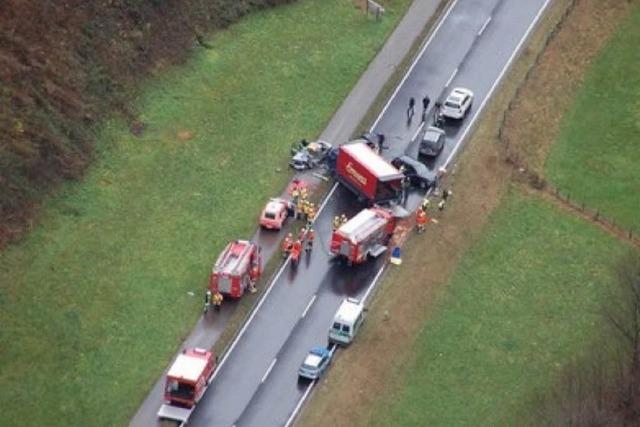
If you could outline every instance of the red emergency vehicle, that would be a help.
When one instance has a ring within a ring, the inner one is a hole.
[[[261,214],[259,223],[261,227],[268,229],[280,230],[283,224],[294,208],[292,202],[281,198],[272,198],[266,205]]]
[[[260,250],[259,246],[249,241],[243,240],[236,240],[229,243],[223,252],[222,252],[213,266],[210,278],[210,289],[212,293],[219,292],[224,295],[234,298],[238,298],[242,296],[246,290],[250,288],[251,283],[256,281],[262,273],[261,258]]]
[[[164,391],[164,402],[157,414],[160,419],[174,420],[185,424],[196,405],[207,389],[215,368],[216,360],[213,352],[198,348],[191,348],[183,351],[176,359],[167,373]]]
[[[338,180],[361,198],[374,203],[383,202],[398,199],[401,194],[404,175],[396,168],[375,152],[364,141],[340,145],[336,161],[335,173]]]
[[[348,263],[354,263],[356,264],[365,262],[368,256],[377,257],[386,251],[386,245],[389,238],[393,233],[395,225],[395,218],[393,214],[390,210],[378,207],[374,207],[363,210],[344,224],[339,228],[333,232],[330,245],[330,250],[332,254],[346,259]]]

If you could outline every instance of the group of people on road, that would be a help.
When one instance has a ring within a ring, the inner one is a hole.
[[[441,111],[442,104],[437,100],[434,105],[435,107],[433,125],[442,128],[444,125],[444,117]],[[415,107],[416,101],[414,97],[410,97],[407,110],[407,123],[410,124],[415,113]],[[426,115],[431,101],[430,97],[426,94],[422,99],[422,122],[426,121],[427,117]]]
[[[341,214],[341,215],[337,216],[339,215],[334,216],[332,223],[332,227],[333,231],[337,230],[338,229],[347,222],[348,222],[348,218],[345,214]]]
[[[426,215],[431,205],[429,197],[425,197],[422,201],[416,212],[416,229],[419,234],[425,231],[426,225],[428,222],[432,222],[437,223],[437,220],[434,218],[430,218]],[[437,203],[437,209],[440,211],[444,210],[446,202],[452,193],[450,190],[442,188],[440,192],[440,196],[441,200]]]
[[[316,215],[316,208],[314,203],[309,200],[309,196],[306,187],[299,188],[294,188],[291,193],[292,200],[291,201],[294,208],[294,219],[300,219],[306,222],[308,227],[310,227],[314,220]]]
[[[407,121],[410,123],[415,113],[415,104],[416,102],[414,97],[410,97],[408,106],[407,111]],[[431,101],[429,96],[425,95],[422,100],[422,104],[423,108],[422,113],[422,121],[426,120],[426,114]]]

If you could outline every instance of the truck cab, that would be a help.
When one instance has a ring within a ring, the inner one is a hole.
[[[160,419],[167,419],[182,422],[186,422],[198,402],[204,394],[208,386],[214,371],[216,359],[212,352],[199,348],[190,348],[183,351],[176,359],[167,373],[164,391],[164,403],[157,414]]]

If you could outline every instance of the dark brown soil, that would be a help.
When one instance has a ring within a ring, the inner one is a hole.
[[[192,47],[207,47],[202,35],[211,30],[224,27],[254,9],[294,1],[289,0],[67,0],[0,0],[0,155],[0,248],[23,235],[29,228],[37,206],[44,196],[64,180],[79,178],[91,160],[94,142],[93,127],[106,114],[119,113],[132,123],[131,129],[134,134],[141,134],[145,125],[135,121],[136,114],[128,105],[137,80],[153,71],[183,60]]]

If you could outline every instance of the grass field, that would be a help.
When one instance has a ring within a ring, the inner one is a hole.
[[[228,239],[247,236],[255,227],[255,216],[267,196],[279,191],[287,180],[286,163],[290,142],[318,134],[380,46],[410,2],[403,0],[386,3],[386,18],[379,23],[361,14],[351,3],[339,0],[303,0],[293,5],[254,14],[211,39],[213,50],[200,50],[187,64],[160,72],[139,97],[137,107],[147,128],[139,138],[131,135],[126,124],[116,119],[105,125],[97,148],[98,158],[84,182],[68,186],[46,204],[41,224],[21,243],[0,254],[0,408],[6,425],[88,425],[125,425],[200,312],[200,297],[211,262]],[[189,289],[197,292],[197,298],[187,296]]]
[[[589,71],[570,111],[563,119],[559,139],[553,147],[546,165],[547,173],[551,181],[563,191],[595,209],[599,209],[608,217],[628,228],[640,231],[640,216],[637,211],[640,204],[640,105],[640,50],[638,46],[640,42],[640,6],[635,6],[635,10],[626,20],[613,38],[604,49]]]
[[[588,347],[594,335],[599,333],[601,321],[599,305],[612,279],[611,262],[626,249],[623,245],[586,223],[558,211],[550,205],[512,190],[502,207],[495,212],[482,239],[466,253],[447,291],[439,300],[431,318],[419,335],[415,344],[415,362],[407,369],[406,383],[400,394],[389,403],[380,405],[372,419],[379,425],[456,425],[516,425],[525,414],[520,413],[521,406],[539,389],[549,385],[567,360]]]

